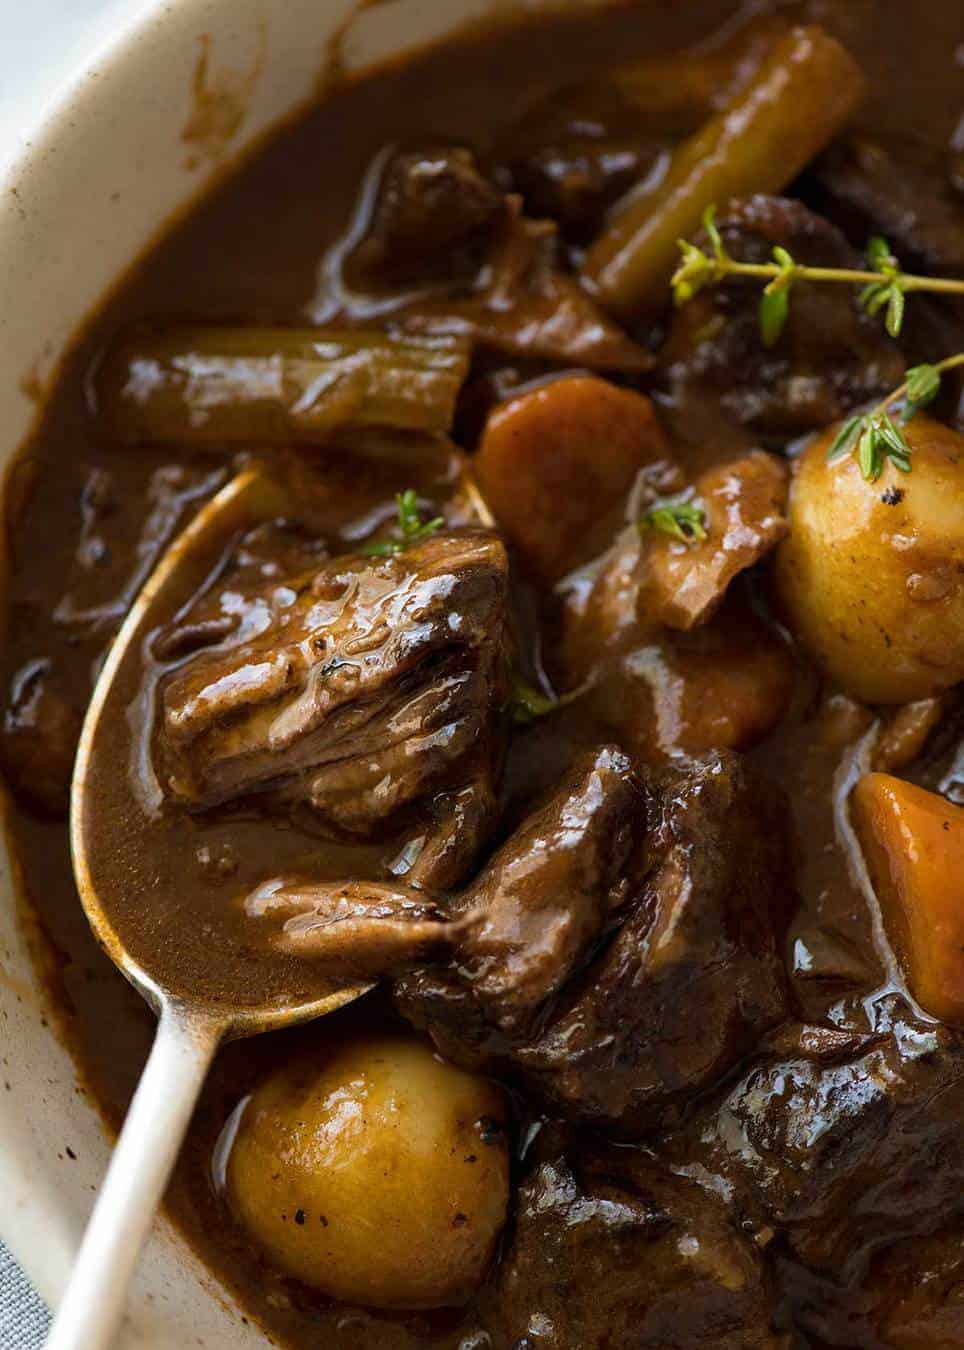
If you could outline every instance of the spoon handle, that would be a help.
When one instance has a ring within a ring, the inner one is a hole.
[[[161,1015],[153,1047],[133,1099],[80,1248],[79,1254],[46,1344],[46,1350],[109,1350],[125,1309],[127,1285],[162,1195],[223,1029],[219,1024],[166,1007]]]

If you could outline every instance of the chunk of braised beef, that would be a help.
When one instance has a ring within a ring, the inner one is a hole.
[[[399,886],[365,882],[323,882],[279,876],[263,883],[243,899],[245,913],[267,933],[275,946],[329,965],[339,978],[375,979],[430,957],[438,949],[451,948],[463,930],[422,892]]]
[[[786,504],[788,476],[785,464],[772,454],[754,450],[740,458],[717,465],[698,476],[690,489],[693,500],[701,507],[705,538],[682,539],[645,527],[646,509],[654,503],[638,491],[648,486],[640,474],[629,508],[631,523],[619,533],[606,553],[569,575],[557,588],[564,604],[560,658],[569,682],[578,683],[622,653],[658,640],[662,628],[689,631],[710,620],[723,603],[733,579],[763,559],[787,535]]]
[[[557,138],[511,160],[508,169],[513,187],[523,198],[527,211],[538,217],[549,217],[557,221],[570,239],[582,243],[588,242],[601,227],[608,209],[630,188],[658,169],[668,152],[668,138],[644,134],[596,136],[575,133],[562,139]]]
[[[337,963],[343,958],[372,975],[398,974],[439,949],[451,962],[427,976],[428,997],[459,1008],[458,1029],[471,1043],[526,1032],[629,900],[632,884],[629,859],[645,826],[647,796],[621,751],[605,748],[580,760],[549,802],[532,814],[456,899],[434,899],[423,890],[375,882],[317,882],[278,878],[259,886],[243,903],[270,943],[297,956]],[[399,980],[398,998],[419,996]],[[421,990],[421,974],[413,982]]]
[[[774,1278],[783,1307],[793,1307],[795,1329],[816,1346],[840,1344],[841,1329],[846,1327],[847,1345],[890,1350],[957,1350],[964,1321],[964,1220],[958,1219],[931,1236],[905,1239],[876,1252],[866,1277],[857,1283],[843,1283],[831,1273],[811,1270],[783,1254],[775,1255]]]
[[[918,1021],[895,998],[880,1011],[877,1030],[859,1033],[806,1025],[783,1027],[721,1098],[707,1104],[669,1148],[675,1164],[690,1165],[695,1176],[719,1179],[749,1224],[761,1233],[779,1227],[796,1259],[849,1285],[862,1278],[875,1251],[901,1239],[926,1236],[964,1213],[964,1138],[960,1126],[964,1104],[964,1039],[936,1023]]]
[[[432,1035],[446,1057],[476,1066],[492,1064],[519,1075],[530,1090],[565,1116],[598,1123],[632,1137],[672,1116],[679,1105],[723,1076],[786,1011],[786,981],[776,945],[789,895],[784,816],[780,800],[732,755],[716,755],[666,776],[652,830],[654,803],[636,803],[620,789],[631,810],[592,866],[590,888],[572,851],[583,844],[576,830],[553,825],[554,843],[544,824],[510,839],[502,854],[503,875],[532,878],[527,892],[499,895],[500,876],[485,903],[503,931],[489,952],[472,952],[473,937],[468,937],[455,963],[421,968],[396,983],[396,998],[405,1016]],[[563,822],[572,810],[562,792],[545,811]],[[562,898],[578,893],[577,882],[592,905],[561,910]],[[589,797],[577,792],[578,819],[586,819]],[[563,845],[559,863],[550,858]]]
[[[659,861],[647,878],[642,895],[611,942],[565,992],[538,1037],[514,1049],[514,1060],[542,1095],[564,1114],[601,1123],[632,1137],[673,1116],[679,1108],[728,1072],[787,1011],[787,985],[778,945],[792,898],[785,809],[780,793],[754,775],[738,756],[724,752],[668,769],[661,783],[661,815],[652,847]]]
[[[885,335],[881,322],[861,312],[851,288],[796,282],[785,331],[771,349],[763,345],[758,327],[759,285],[755,279],[737,278],[702,291],[675,313],[668,338],[660,356],[666,387],[685,438],[718,443],[725,433],[737,444],[752,435],[782,447],[787,438],[828,425],[853,408],[899,385],[905,365],[897,345]],[[729,255],[744,262],[770,262],[774,245],[785,247],[798,262],[839,267],[859,266],[859,259],[838,229],[794,199],[757,196],[730,204],[717,223]]]
[[[452,962],[415,971],[396,982],[395,997],[406,1016],[433,1035],[443,1052],[462,1062],[479,1062],[503,1052],[510,1039],[528,1036],[561,990],[634,897],[639,849],[644,844],[650,800],[625,754],[610,746],[581,757],[548,801],[530,815],[450,909],[466,926]]]
[[[529,1034],[540,1014],[583,963],[597,942],[636,897],[651,801],[626,755],[611,746],[581,757],[549,804],[525,821],[459,901],[468,926],[458,957],[460,976],[467,981],[488,1022],[509,1037]]]
[[[494,533],[468,530],[435,536],[390,558],[345,555],[297,576],[268,581],[241,595],[229,585],[218,598],[221,611],[241,617],[233,631],[214,647],[203,647],[162,678],[156,756],[162,788],[172,800],[199,810],[252,794],[268,794],[272,802],[309,808],[326,827],[361,837],[369,836],[401,808],[441,796],[458,799],[467,787],[486,808],[474,814],[462,799],[461,816],[473,824],[475,844],[490,823],[498,766],[504,660],[507,561],[502,544]],[[435,885],[453,884],[447,874]]]
[[[783,1343],[770,1329],[767,1286],[759,1252],[735,1226],[722,1200],[635,1150],[583,1146],[539,1162],[519,1187],[514,1231],[500,1266],[490,1319],[501,1344],[535,1350],[722,1350],[762,1350]]]
[[[562,87],[537,100],[501,134],[492,154],[498,165],[497,177],[522,196],[527,214],[555,219],[569,245],[587,245],[602,226],[607,210],[633,186],[659,170],[680,130],[655,124],[621,88],[618,70],[607,70],[605,78]]]
[[[478,250],[505,211],[505,195],[481,173],[471,152],[464,147],[432,146],[395,153],[385,167],[372,213],[369,229],[352,262],[359,275],[372,274],[380,283],[403,282],[414,277],[423,280],[442,269],[451,274],[478,266]]]
[[[824,197],[822,204],[854,241],[861,241],[875,233],[885,234],[903,265],[936,274],[960,275],[964,269],[964,213],[959,192],[955,189],[950,161],[943,153],[920,142],[889,137],[885,144],[864,135],[840,138],[817,160],[810,171]]]
[[[14,675],[0,729],[0,765],[16,796],[43,814],[57,816],[65,814],[68,809],[71,777],[83,717],[59,686],[50,660],[38,659],[27,663]]]
[[[328,253],[324,270],[335,282],[336,300],[327,294],[312,311],[316,321],[381,312],[411,332],[465,336],[484,350],[527,360],[603,369],[642,371],[652,368],[653,358],[598,307],[566,268],[555,221],[526,218],[519,195],[503,193],[480,173],[469,150],[431,148],[398,154],[383,165],[376,161],[362,190],[350,230]]]
[[[531,220],[523,215],[518,197],[508,197],[505,217],[486,261],[469,293],[421,300],[399,314],[400,321],[412,332],[471,337],[483,348],[519,357],[539,358],[571,366],[605,370],[642,371],[651,369],[654,359],[603,312],[572,275],[562,269],[556,224],[549,220]]]
[[[964,1223],[960,1220],[951,1227],[924,1239],[907,1240],[886,1251],[875,1263],[866,1283],[874,1306],[872,1321],[881,1343],[896,1350],[948,1350],[959,1338],[964,1322]]]

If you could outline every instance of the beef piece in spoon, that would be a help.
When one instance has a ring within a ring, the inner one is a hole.
[[[201,645],[161,678],[154,759],[162,789],[170,802],[199,811],[255,795],[277,807],[305,812],[329,833],[368,839],[405,811],[421,811],[423,827],[411,849],[412,878],[443,888],[454,883],[456,873],[492,819],[501,751],[507,559],[495,533],[468,530],[434,536],[391,557],[345,556],[244,589],[225,584],[163,640],[166,651],[177,650],[179,639],[214,639],[214,645]]]

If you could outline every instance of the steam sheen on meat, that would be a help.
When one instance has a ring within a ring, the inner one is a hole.
[[[163,788],[173,801],[200,810],[250,794],[269,794],[278,804],[307,806],[327,828],[365,838],[399,810],[431,794],[449,793],[456,818],[475,827],[494,801],[503,669],[507,561],[500,539],[487,531],[467,531],[437,536],[390,558],[346,556],[240,596],[228,588],[219,603],[237,619],[235,630],[216,647],[202,647],[162,679],[157,757]]]
[[[845,1282],[861,1278],[874,1251],[900,1239],[927,1236],[964,1211],[964,1142],[960,1126],[964,1105],[964,1044],[959,1034],[939,1025],[920,1021],[895,997],[878,1008],[875,1028],[863,1033],[803,1024],[783,1027],[721,1098],[708,1103],[669,1150],[678,1166],[701,1178],[717,1176],[749,1228],[760,1234],[779,1226],[796,1258]]]
[[[504,947],[492,964],[472,967],[471,943],[466,952],[474,978],[466,978],[464,965],[428,966],[399,980],[395,990],[403,1013],[433,1036],[444,1054],[464,1064],[500,1064],[517,1072],[534,1093],[566,1116],[602,1124],[633,1137],[672,1114],[683,1101],[716,1081],[786,1014],[786,990],[776,939],[790,897],[782,804],[732,755],[713,755],[668,778],[646,810],[627,797],[621,830],[611,818],[594,872],[596,897],[615,894],[583,930],[579,961],[565,944],[565,977],[506,990],[503,983],[512,967]],[[548,865],[553,835],[579,795],[577,778],[502,848],[482,909],[498,915],[498,904],[511,919],[517,969],[534,963],[548,919],[544,883],[561,893],[560,879]],[[629,763],[616,751],[603,750],[612,793]],[[534,877],[506,906],[499,889],[511,877]],[[567,863],[568,877],[577,877],[586,863]]]
[[[761,1257],[755,1246],[739,1230],[720,1198],[677,1176],[640,1151],[585,1145],[560,1154],[549,1148],[519,1188],[515,1232],[501,1263],[494,1320],[508,1345],[533,1350],[715,1350],[761,1350],[781,1344],[769,1331],[768,1301]]]

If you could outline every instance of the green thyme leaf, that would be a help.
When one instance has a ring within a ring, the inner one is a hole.
[[[910,473],[912,466],[912,448],[905,436],[884,408],[880,408],[850,420],[842,427],[828,453],[828,461],[836,460],[849,453],[856,442],[858,464],[863,477],[869,482],[877,482],[888,460],[901,473]]]
[[[715,204],[709,204],[702,214],[702,224],[711,244],[715,258],[720,261],[726,259],[726,254],[721,235],[715,221],[715,215],[716,209]]]
[[[890,271],[896,271],[898,265],[896,257],[893,255],[889,241],[885,237],[877,235],[870,238],[866,247],[865,255],[870,270],[883,272]]]
[[[705,251],[685,240],[677,241],[683,259],[670,280],[676,305],[683,305],[706,286],[724,283],[731,277],[745,277],[763,281],[766,293],[771,295],[790,289],[797,279],[860,286],[857,303],[873,317],[884,310],[886,330],[893,338],[899,334],[903,326],[906,297],[909,292],[937,291],[964,294],[964,278],[932,277],[905,274],[887,239],[880,235],[870,238],[866,250],[867,268],[814,267],[797,262],[785,247],[774,246],[770,262],[744,262],[733,258],[728,254],[715,218],[715,206],[709,205],[702,214],[702,223],[711,247]],[[760,327],[772,339],[785,321],[785,306],[774,301],[760,313]]]
[[[687,544],[701,542],[707,538],[706,517],[702,504],[696,501],[679,498],[667,498],[656,502],[644,515],[638,523],[639,532],[644,534],[650,530],[660,532],[676,538]]]
[[[858,446],[858,463],[863,477],[870,482],[875,482],[880,475],[882,467],[882,457],[878,451],[876,429],[870,424],[863,427]]]
[[[444,525],[444,519],[440,516],[423,523],[420,516],[417,494],[414,489],[408,489],[396,495],[397,523],[394,536],[367,544],[362,551],[366,556],[387,557],[393,556],[413,545],[421,542],[435,534]]]
[[[568,705],[584,694],[589,686],[585,683],[559,697],[550,697],[538,689],[525,678],[514,663],[509,662],[506,673],[510,694],[503,708],[512,722],[518,725],[526,725],[541,717],[548,715]]]
[[[520,726],[528,723],[555,710],[558,701],[547,696],[526,680],[515,666],[510,666],[508,674],[510,690],[510,695],[506,708],[512,721]]]
[[[714,278],[714,261],[689,241],[681,239],[677,241],[682,257],[681,263],[671,278],[671,285],[675,304],[682,307],[701,289],[710,283]]]
[[[901,456],[909,457],[912,452],[912,448],[903,433],[894,423],[888,413],[884,412],[879,414],[876,423],[878,435],[889,452]]]
[[[827,453],[827,463],[833,463],[849,454],[860,432],[863,419],[860,415],[856,415],[844,422],[837,434]]]
[[[891,293],[891,284],[882,282],[875,282],[866,286],[859,296],[859,303],[871,316],[875,316],[889,301]]]
[[[941,375],[934,365],[925,363],[911,368],[906,372],[906,394],[900,420],[905,423],[909,421],[919,409],[931,403],[940,391],[941,383]]]
[[[886,312],[885,323],[886,330],[892,338],[898,337],[902,327],[905,308],[905,298],[903,290],[895,283],[891,288]]]
[[[879,478],[888,459],[902,474],[911,472],[913,449],[906,437],[884,406],[851,418],[841,426],[827,454],[827,462],[834,462],[849,454],[856,444],[858,464],[863,477],[872,484]]]
[[[789,313],[789,291],[785,289],[771,291],[768,286],[760,297],[758,315],[761,338],[765,347],[770,348],[774,346],[783,332]]]

